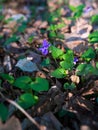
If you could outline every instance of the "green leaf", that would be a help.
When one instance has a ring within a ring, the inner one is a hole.
[[[50,59],[48,58],[45,59],[44,58],[41,64],[42,66],[46,66],[46,67],[50,65]]]
[[[32,81],[29,85],[29,87],[33,90],[37,92],[46,91],[48,91],[49,88],[49,84],[48,80],[45,79],[40,77],[37,77],[33,83]]]
[[[6,80],[11,84],[15,83],[14,82],[14,77],[8,74],[2,73],[0,73],[0,77],[1,77],[5,80]]]
[[[92,32],[91,34],[89,34],[88,38],[90,39],[94,38],[98,38],[98,31],[96,31]]]
[[[69,5],[69,9],[73,12],[77,11],[76,10],[76,7],[71,5]]]
[[[51,73],[52,76],[56,78],[64,78],[66,75],[66,70],[62,68],[58,68],[52,72]]]
[[[78,18],[82,15],[83,11],[83,10],[85,6],[86,5],[82,4],[78,6],[77,5],[76,10],[73,17],[77,19]]]
[[[65,61],[61,61],[60,63],[61,67],[67,70],[71,70],[72,69],[74,65],[73,62],[69,61],[70,62]]]
[[[69,70],[73,68],[74,62],[73,64],[74,59],[73,52],[72,50],[69,50],[65,53],[67,54],[62,55],[62,58],[65,60],[60,62],[61,67],[67,70]]]
[[[81,56],[83,58],[88,61],[92,59],[94,59],[96,54],[95,55],[95,50],[92,48],[90,48],[84,52]]]
[[[38,97],[37,96],[33,96],[33,95],[29,93],[24,93],[26,94],[22,94],[19,99],[18,102],[19,105],[25,109],[27,109],[31,107],[37,103],[38,101]]]
[[[98,26],[98,14],[94,15],[91,17],[91,23],[93,24],[97,24]]]
[[[96,67],[98,70],[98,62],[96,62]]]
[[[80,64],[76,69],[77,75],[83,76],[92,75],[98,75],[98,69],[95,68],[90,64],[83,63],[85,64]]]
[[[54,46],[50,46],[49,49],[51,52],[53,58],[55,59],[60,57],[64,52],[60,49]]]
[[[13,37],[8,38],[4,44],[5,45],[7,45],[13,42],[15,42],[19,40],[20,38],[15,35],[11,36]]]
[[[98,43],[98,38],[91,38],[93,39],[89,40],[90,43]]]
[[[8,110],[6,106],[2,103],[0,103],[0,117],[2,121],[6,121],[8,116]]]
[[[18,27],[17,31],[21,33],[24,32],[27,27],[28,26],[24,23]]]
[[[16,87],[17,87],[21,89],[26,90],[30,89],[31,88],[27,85],[33,80],[28,76],[22,76],[18,78],[17,78],[14,83],[13,85]]]
[[[56,38],[57,36],[57,35],[54,31],[50,31],[52,32],[49,32],[49,38]]]
[[[34,38],[34,36],[30,36],[28,39],[28,42],[31,43],[32,43],[32,42]]]
[[[68,84],[70,83],[65,83],[63,87],[64,87],[65,90],[69,90],[67,89],[72,90],[76,88],[76,86],[74,83]]]

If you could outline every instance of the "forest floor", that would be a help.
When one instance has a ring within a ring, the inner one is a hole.
[[[25,2],[21,0],[13,1],[2,1],[0,4],[0,115],[1,119],[0,126],[0,130],[68,130],[98,130],[98,38],[98,4],[94,2],[91,3],[89,0],[82,2],[82,0],[69,0],[68,2],[63,0],[47,0],[47,2],[43,0],[40,2],[37,0],[25,0]],[[94,36],[90,35],[94,32],[97,32]],[[96,15],[97,19],[92,17]]]

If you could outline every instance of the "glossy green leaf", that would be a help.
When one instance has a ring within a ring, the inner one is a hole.
[[[25,109],[27,109],[31,107],[37,103],[38,101],[38,97],[33,95],[29,93],[24,93],[26,94],[22,94],[19,99],[18,102],[19,105]]]
[[[96,54],[95,55],[95,50],[92,48],[90,48],[84,52],[81,56],[83,58],[87,60],[89,60],[94,59]]]
[[[73,51],[69,50],[68,50],[66,54],[62,55],[62,58],[65,60],[60,62],[61,67],[67,70],[73,69],[72,68],[74,64],[73,62],[74,60]]]
[[[2,73],[0,73],[0,77],[1,77],[5,80],[6,80],[11,84],[15,83],[14,82],[14,77],[8,74]]]
[[[18,78],[17,78],[14,83],[13,85],[16,87],[17,87],[21,89],[26,90],[30,89],[31,88],[27,85],[33,80],[28,76],[22,76]]]
[[[76,10],[76,7],[71,5],[69,5],[69,9],[73,12],[77,11]]]
[[[46,91],[48,91],[49,88],[49,84],[48,80],[45,79],[40,77],[37,77],[33,83],[32,81],[29,85],[29,87],[33,90],[37,92]]]
[[[62,55],[63,55],[64,52],[60,49],[54,46],[50,46],[49,50],[51,51],[52,56],[54,59],[58,58]]]
[[[2,103],[0,103],[0,117],[2,121],[6,121],[8,116],[8,110],[6,106]]]
[[[98,43],[98,38],[93,38],[88,41],[91,43]]]
[[[66,70],[62,68],[57,68],[57,69],[52,72],[51,71],[51,76],[55,77],[56,78],[64,78],[66,75]]]
[[[98,31],[96,31],[92,32],[91,34],[89,34],[88,38],[90,39],[94,38],[98,38]]]

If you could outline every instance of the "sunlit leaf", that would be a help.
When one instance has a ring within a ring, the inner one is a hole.
[[[31,107],[37,103],[38,101],[38,97],[33,95],[29,93],[24,93],[26,94],[22,94],[19,99],[18,102],[19,105],[25,109],[27,109]]]
[[[49,83],[48,80],[45,79],[40,77],[38,77],[34,80],[36,81],[31,82],[29,85],[29,87],[33,90],[37,92],[46,91],[48,91],[49,87]]]
[[[94,15],[91,17],[91,23],[94,24],[98,24],[98,14]]]
[[[56,78],[64,78],[66,75],[66,70],[62,68],[58,68],[52,72],[51,73],[52,76]]]
[[[91,60],[91,59],[95,58],[95,54],[96,56],[95,51],[93,48],[90,48],[84,52],[81,56],[83,58],[87,60]]]
[[[53,58],[55,59],[60,57],[64,52],[60,49],[54,46],[50,46],[49,50],[50,50]]]

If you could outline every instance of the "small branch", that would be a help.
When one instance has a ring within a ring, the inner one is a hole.
[[[41,126],[27,113],[24,109],[15,102],[14,101],[7,98],[0,92],[0,94],[2,97],[3,98],[9,103],[11,104],[21,111],[33,124],[37,126],[36,127],[40,130],[42,130]]]

